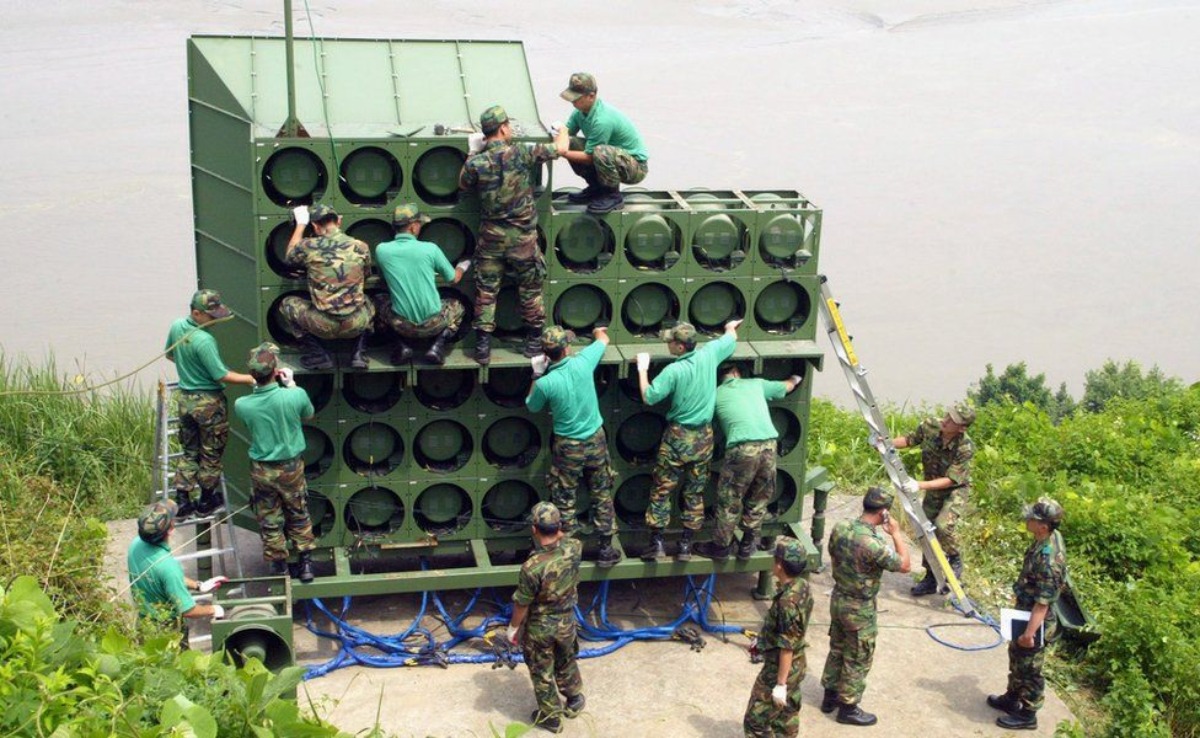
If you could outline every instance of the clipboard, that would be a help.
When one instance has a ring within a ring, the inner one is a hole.
[[[1000,608],[1000,635],[1006,641],[1013,641],[1025,632],[1032,615],[1030,611],[1006,608]],[[1045,646],[1045,626],[1044,621],[1036,632],[1034,639],[1034,647],[1039,648]]]

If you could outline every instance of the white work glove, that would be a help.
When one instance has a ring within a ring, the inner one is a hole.
[[[533,375],[535,378],[540,377],[545,373],[549,365],[550,361],[549,357],[544,354],[530,358]]]
[[[736,332],[737,328],[743,323],[743,319],[737,319],[728,321],[725,325],[724,328],[726,332]]]
[[[803,380],[801,376],[797,375],[791,375],[788,379],[792,384],[794,388],[798,387],[802,384]]]
[[[636,355],[637,370],[642,371],[648,371],[650,364],[650,354],[645,352],[641,352]]]
[[[276,374],[277,379],[281,382],[284,387],[291,388],[295,387],[294,372],[291,368],[284,367],[277,369]]]
[[[306,226],[310,223],[309,207],[303,205],[293,208],[293,215],[297,225]]]
[[[881,452],[883,452],[885,448],[882,438],[876,433],[873,431],[867,436],[867,444],[871,447]]]
[[[910,478],[904,482],[901,487],[902,491],[907,495],[912,496],[917,494],[920,490],[917,480]]]
[[[227,577],[223,576],[215,576],[200,583],[198,587],[198,591],[203,594],[209,593],[218,588],[225,583],[229,581]]]
[[[512,644],[518,644],[518,635],[519,629],[510,625],[506,630],[506,637],[508,641]]]
[[[783,708],[787,706],[787,690],[786,685],[782,685],[776,684],[773,688],[771,694],[772,700],[776,707]]]
[[[455,268],[464,274],[465,274],[470,267],[472,262],[468,259],[464,259],[457,264]]]
[[[212,620],[224,619],[226,614],[224,607],[218,604],[213,605],[214,612],[212,616]]]
[[[564,128],[564,124],[560,121],[555,121],[550,124],[549,129],[550,133],[553,137],[557,137],[562,129]]]
[[[469,154],[473,155],[483,151],[486,146],[486,137],[484,133],[480,132],[476,132],[468,135],[468,150]]]

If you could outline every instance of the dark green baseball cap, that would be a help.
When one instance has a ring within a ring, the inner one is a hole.
[[[969,426],[976,420],[976,413],[975,409],[965,402],[959,402],[947,411],[947,416],[956,424],[962,426]]]
[[[789,537],[781,537],[777,539],[774,556],[779,560],[799,567],[807,565],[808,560],[804,547],[797,539]]]
[[[338,213],[332,206],[324,204],[320,204],[313,206],[310,210],[310,221],[315,223],[338,217]]]
[[[578,72],[571,75],[567,89],[560,93],[561,97],[569,102],[574,102],[584,95],[595,93],[597,92],[597,86],[594,76],[589,73]]]
[[[682,343],[691,343],[695,342],[697,333],[695,328],[692,324],[685,322],[681,322],[672,327],[664,329],[660,332],[660,339],[666,341],[674,341]]]
[[[1064,513],[1062,506],[1056,501],[1050,498],[1042,497],[1035,504],[1023,506],[1023,518],[1027,520],[1034,520],[1053,525],[1060,523]]]
[[[228,317],[231,313],[230,309],[223,304],[220,294],[216,290],[208,289],[203,289],[196,292],[191,301],[191,309],[200,311],[208,315],[213,318],[221,318]]]
[[[879,487],[871,487],[867,491],[863,498],[863,506],[865,510],[872,510],[889,509],[892,505],[894,501],[894,496],[892,492]]]
[[[485,110],[480,117],[480,125],[483,133],[489,135],[495,132],[505,123],[509,120],[506,111],[499,105],[493,105]]]
[[[541,528],[555,528],[561,525],[561,514],[558,508],[550,502],[543,501],[536,504],[531,511],[531,519],[533,524]]]
[[[415,221],[424,224],[430,222],[429,216],[420,212],[418,206],[412,203],[406,203],[395,208],[392,220],[394,226],[399,227],[404,227],[409,225]]]
[[[543,349],[560,349],[564,348],[575,339],[575,334],[571,331],[558,326],[551,326],[543,330],[541,340]]]
[[[149,543],[161,542],[166,536],[175,518],[177,506],[174,501],[168,499],[163,501],[154,503],[145,508],[138,519],[138,533],[140,538]]]
[[[279,347],[271,342],[264,342],[251,350],[248,361],[249,374],[259,377],[267,376],[275,371],[278,365],[278,359]]]

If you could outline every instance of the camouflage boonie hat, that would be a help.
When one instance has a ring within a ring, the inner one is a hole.
[[[947,411],[947,416],[955,423],[962,426],[969,426],[976,420],[976,413],[974,408],[964,402],[956,403],[956,404]]]
[[[575,334],[571,331],[558,326],[551,326],[543,330],[541,340],[543,349],[547,350],[564,348],[576,338]]]
[[[505,123],[509,120],[506,111],[499,105],[493,105],[485,110],[480,117],[480,125],[483,133],[489,135],[495,132]]]
[[[1024,506],[1022,513],[1024,519],[1029,520],[1031,519],[1053,525],[1058,524],[1061,520],[1064,512],[1062,507],[1059,503],[1052,499],[1043,497],[1036,503]]]
[[[169,530],[177,512],[177,506],[175,502],[169,499],[162,502],[158,502],[150,505],[142,512],[138,519],[138,529],[139,537],[148,542],[154,543],[163,540]]]
[[[275,371],[278,364],[279,347],[271,342],[264,342],[251,350],[248,361],[248,367],[251,374],[257,376],[265,376]]]
[[[802,567],[807,565],[807,556],[803,546],[797,539],[789,537],[781,537],[777,540],[774,554],[775,558],[781,561],[797,566]]]
[[[421,213],[417,205],[409,203],[395,208],[392,220],[393,225],[397,227],[403,227],[417,221],[423,224],[430,222],[429,216]]]
[[[203,289],[194,293],[191,303],[191,309],[201,311],[214,318],[223,318],[228,316],[232,313],[229,308],[223,304],[220,294],[215,290],[207,289]]]
[[[331,218],[335,218],[339,215],[335,209],[331,206],[323,204],[314,205],[310,210],[310,221],[315,223]]]
[[[577,72],[571,75],[567,89],[560,93],[561,98],[569,102],[574,102],[584,95],[597,92],[597,87],[595,79],[590,73]]]
[[[870,487],[863,498],[863,507],[867,510],[872,510],[887,509],[891,507],[894,501],[894,497],[893,493],[879,487]]]
[[[685,322],[681,322],[671,328],[663,329],[660,333],[661,340],[668,341],[674,341],[682,343],[695,343],[697,332],[692,324]]]
[[[557,527],[561,525],[561,514],[558,508],[550,502],[543,501],[536,504],[533,508],[531,514],[532,523],[536,526],[543,528]]]

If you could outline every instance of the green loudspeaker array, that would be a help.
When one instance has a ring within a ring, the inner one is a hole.
[[[339,141],[332,146],[338,163],[337,194],[340,201],[350,207],[345,208],[348,212],[358,208],[385,208],[394,207],[407,181],[407,147],[393,139]]]
[[[686,202],[690,212],[686,239],[688,264],[687,273],[689,277],[704,280],[716,278],[725,279],[751,276],[753,253],[749,248],[757,215],[749,203],[732,191],[693,190],[679,193]]]
[[[753,250],[753,274],[758,277],[793,273],[815,275],[819,251],[821,212],[797,191],[748,191],[743,193],[758,209],[754,236],[751,246]]]
[[[796,340],[812,340],[816,337],[819,293],[818,277],[812,276],[794,276],[787,278],[753,278],[749,286],[747,322],[739,333],[749,340],[775,339]]]
[[[601,280],[615,279],[618,275],[620,260],[620,246],[623,242],[622,218],[620,213],[611,213],[597,216],[587,213],[584,205],[568,206],[561,209],[557,206],[551,213],[549,228],[548,277],[552,280],[567,280],[578,278]]]
[[[625,280],[640,280],[644,278],[683,277],[686,271],[685,245],[684,240],[688,230],[689,216],[682,203],[671,192],[627,191],[625,195],[625,208],[620,212],[623,235],[618,251],[620,262],[618,276]]]
[[[269,138],[255,140],[254,145],[257,193],[255,211],[259,214],[281,214],[299,205],[314,205],[334,196],[337,189],[332,145],[328,139],[281,139]]]
[[[271,671],[276,672],[294,664],[292,607],[289,582],[283,576],[256,580],[233,580],[225,587],[215,593],[215,602],[225,609],[226,617],[212,622],[212,645],[214,653],[223,650],[237,666],[243,666],[249,659],[256,659]]]
[[[635,344],[639,343],[662,344],[660,331],[684,319],[687,291],[685,279],[667,276],[656,278],[644,275],[637,279],[623,279],[617,284],[613,302],[616,309],[610,329],[611,339],[620,344]]]
[[[477,501],[481,493],[479,477],[469,476],[426,480],[409,484],[404,496],[406,505],[412,512],[412,525],[415,537],[442,540],[464,540],[481,537],[483,533],[480,527]]]
[[[344,495],[336,485],[309,483],[307,487],[307,505],[317,546],[321,548],[344,545],[345,522],[342,516]]]
[[[613,295],[617,293],[617,280],[593,280],[582,277],[562,280],[549,280],[545,283],[544,294],[548,324],[560,325],[571,330],[584,341],[590,340],[593,329],[599,325],[613,326],[614,313]]]

